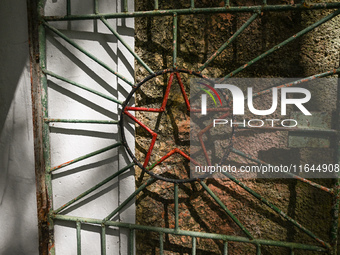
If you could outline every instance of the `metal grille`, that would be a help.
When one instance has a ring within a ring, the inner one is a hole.
[[[177,63],[178,41],[178,15],[224,13],[252,13],[251,17],[197,70],[193,70],[199,75],[226,49],[235,41],[242,32],[258,18],[261,12],[269,12],[310,11],[321,9],[333,9],[332,13],[324,17],[236,69],[225,75],[225,78],[233,77],[252,65],[293,41],[335,17],[340,13],[340,2],[307,4],[304,0],[297,4],[271,5],[264,0],[261,5],[245,6],[234,6],[227,0],[224,7],[195,8],[195,0],[190,0],[190,8],[160,10],[158,0],[154,0],[154,5],[152,10],[132,12],[128,10],[127,0],[122,1],[122,12],[110,13],[99,13],[99,7],[100,1],[94,0],[94,12],[76,16],[71,8],[71,0],[66,0],[66,15],[60,16],[44,16],[44,1],[39,1],[37,7],[39,39],[39,66],[36,67],[38,80],[35,84],[36,88],[41,88],[41,101],[36,98],[43,122],[41,129],[42,135],[44,172],[40,173],[42,182],[46,184],[46,189],[41,189],[41,197],[46,196],[46,204],[39,208],[39,212],[47,210],[46,218],[41,214],[39,219],[49,225],[41,225],[42,236],[48,236],[48,249],[50,254],[55,254],[53,233],[56,220],[72,222],[76,228],[77,246],[77,254],[81,254],[81,243],[82,229],[84,225],[98,225],[101,229],[101,253],[106,255],[106,240],[108,227],[116,227],[126,229],[130,232],[129,243],[129,253],[134,254],[135,231],[141,230],[159,233],[159,243],[160,255],[164,252],[163,234],[169,234],[179,236],[190,236],[192,241],[192,254],[196,254],[196,238],[218,239],[224,242],[224,249],[223,254],[228,254],[228,242],[239,242],[248,243],[256,247],[256,254],[261,254],[261,246],[274,246],[285,247],[292,254],[297,250],[308,250],[323,253],[327,252],[337,254],[337,242],[339,203],[339,180],[334,187],[325,187],[317,183],[297,176],[293,176],[299,181],[304,182],[329,195],[333,198],[332,224],[330,231],[331,238],[329,243],[322,240],[306,227],[290,217],[280,209],[230,174],[226,174],[228,178],[297,228],[306,234],[319,245],[312,245],[274,240],[255,239],[247,229],[230,211],[221,200],[206,184],[204,180],[188,180],[198,182],[209,196],[225,211],[226,217],[230,217],[240,228],[246,236],[238,236],[182,230],[179,221],[178,183],[183,180],[171,180],[157,176],[152,176],[134,192],[111,213],[102,219],[77,217],[63,214],[66,209],[91,194],[99,188],[115,179],[139,163],[136,161],[124,167],[58,208],[53,208],[52,181],[54,172],[72,164],[105,152],[114,148],[123,146],[130,150],[124,140],[76,158],[56,166],[51,166],[50,151],[50,126],[54,123],[87,123],[117,125],[120,121],[122,131],[125,125],[121,119],[108,120],[70,119],[56,119],[48,115],[48,80],[54,78],[92,93],[118,104],[124,109],[129,101],[124,102],[105,94],[66,78],[63,74],[58,74],[46,67],[46,31],[53,33],[129,85],[134,88],[139,86],[134,81],[129,80],[91,53],[84,49],[80,45],[54,26],[54,21],[76,21],[100,20],[150,74],[149,79],[165,72],[178,75],[181,71]],[[110,25],[108,20],[152,16],[169,16],[173,18],[173,64],[172,69],[155,72],[128,45],[120,35]],[[175,228],[166,228],[126,223],[111,219],[116,215],[141,192],[157,181],[168,181],[173,182],[174,196]],[[290,85],[300,84],[313,79],[335,75],[340,72],[339,68],[298,80]],[[259,164],[266,164],[266,163],[243,152],[232,148],[232,152]],[[338,125],[336,129],[320,130],[324,132],[333,134],[339,142]],[[301,132],[321,132],[319,130],[297,130]],[[268,93],[270,89],[259,92],[258,96]],[[334,162],[340,162],[338,154]],[[151,171],[153,166],[151,166],[144,171]],[[128,111],[122,111],[121,118]],[[334,150],[338,151],[338,142]],[[339,109],[337,109],[337,119],[339,114]],[[134,110],[144,110],[138,108]]]

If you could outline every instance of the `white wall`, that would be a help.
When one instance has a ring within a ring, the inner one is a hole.
[[[131,87],[58,36],[47,29],[47,69],[52,72],[107,95],[124,101]],[[131,161],[126,158],[124,148],[116,148],[56,171],[52,181],[54,208],[59,207],[127,165]],[[133,82],[133,57],[101,21],[86,20],[88,21],[56,22],[50,23],[82,47],[129,80]],[[51,161],[52,167],[111,145],[120,140],[117,125],[54,123],[50,125]],[[119,108],[117,104],[108,100],[49,76],[48,102],[50,118],[72,119],[119,120]],[[103,219],[107,216],[128,196],[134,191],[134,175],[132,169],[122,176],[112,181],[65,211],[63,214],[75,216]],[[76,231],[74,223],[57,222],[55,227],[56,255],[76,254]],[[81,233],[82,247],[83,254],[100,254],[100,244],[101,231],[100,227],[83,225]],[[107,233],[107,254],[128,254],[127,233],[122,229],[109,229]],[[123,20],[109,20],[112,27],[134,48],[134,19]],[[65,1],[47,0],[45,11],[46,15],[65,15]],[[72,0],[72,14],[87,14],[93,12],[93,1]],[[120,1],[105,0],[99,2],[99,12],[116,12],[121,10]],[[130,206],[113,219],[131,223],[135,221],[134,206],[131,202]],[[131,146],[134,147],[133,135],[130,135]],[[130,0],[130,11],[134,5]]]
[[[31,99],[28,53],[26,2],[18,0],[5,0],[1,2],[0,15],[0,135],[0,254],[38,254],[38,237],[35,188]],[[128,85],[53,34],[47,32],[47,68],[56,73],[123,101],[130,90]],[[86,160],[56,171],[53,180],[54,209],[58,207],[126,165],[129,161],[123,148],[117,148]],[[119,140],[118,127],[114,125],[84,124],[60,124],[51,124],[50,133],[52,167],[77,157],[112,144]],[[98,21],[76,21],[53,24],[116,71],[133,81],[133,58],[115,37]],[[118,120],[119,109],[116,104],[55,79],[49,80],[49,116],[53,118],[62,118]],[[127,197],[134,191],[134,175],[132,169],[118,179],[109,183],[65,212],[69,215],[97,218],[102,219],[111,212]],[[58,222],[55,228],[56,254],[76,254],[75,229],[73,224]],[[127,254],[127,234],[124,230],[112,229],[107,231],[107,251],[111,254]],[[83,226],[82,231],[83,254],[100,254],[100,228]],[[134,19],[109,21],[134,49]],[[46,5],[46,15],[65,14],[65,1],[57,0],[47,0]],[[92,0],[72,0],[73,13],[87,13],[93,9]],[[114,219],[133,223],[135,219],[135,209],[132,202],[130,206]],[[114,12],[121,9],[120,2],[105,0],[100,2],[100,12]],[[133,135],[127,137],[133,150],[134,144]],[[129,1],[129,10],[133,10],[133,2]]]
[[[31,99],[30,85],[28,51],[28,42],[26,6],[26,1],[18,0],[1,0],[0,17],[0,136],[0,255],[21,254],[25,254],[29,255],[38,253],[38,237],[35,188],[33,142]]]

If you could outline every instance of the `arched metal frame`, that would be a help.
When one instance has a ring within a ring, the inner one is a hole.
[[[64,215],[62,211],[136,165],[136,161],[121,169],[109,177],[58,208],[52,208],[53,200],[51,182],[54,171],[76,162],[80,161],[116,147],[123,146],[122,141],[72,160],[58,166],[50,166],[49,124],[54,122],[83,123],[118,124],[119,120],[108,121],[69,119],[55,119],[48,115],[47,94],[47,77],[53,77],[101,96],[122,105],[122,102],[63,77],[46,68],[45,30],[51,31],[109,71],[133,87],[135,83],[126,79],[95,56],[88,52],[67,36],[51,25],[51,21],[90,20],[101,20],[107,27],[130,52],[143,67],[153,76],[157,75],[124,41],[115,30],[111,28],[107,20],[119,18],[159,16],[173,16],[173,68],[175,73],[177,66],[177,47],[178,15],[222,13],[234,13],[238,12],[253,13],[250,19],[239,28],[234,35],[217,50],[196,72],[201,72],[257,18],[261,12],[299,11],[323,9],[334,9],[335,11],[311,25],[226,75],[225,78],[231,77],[301,36],[340,14],[340,2],[309,4],[302,0],[300,4],[290,5],[270,5],[264,0],[263,5],[253,6],[233,6],[226,0],[224,7],[196,8],[194,0],[190,1],[192,7],[185,9],[158,10],[158,0],[154,0],[154,9],[145,11],[129,12],[127,5],[127,0],[123,1],[123,11],[118,13],[98,13],[99,0],[94,0],[94,13],[85,15],[73,15],[71,9],[71,0],[67,0],[66,16],[43,16],[44,0],[39,0],[37,7],[39,39],[39,60],[41,80],[38,86],[42,87],[40,106],[40,111],[44,122],[42,126],[43,159],[46,172],[40,173],[45,179],[46,189],[42,189],[41,194],[47,197],[46,213],[46,222],[49,227],[41,226],[41,231],[46,231],[49,236],[49,254],[55,254],[54,247],[53,232],[55,220],[74,222],[77,232],[77,253],[81,254],[81,225],[86,224],[94,224],[102,227],[101,243],[102,247],[102,254],[106,254],[106,228],[112,226],[130,230],[130,254],[134,254],[134,238],[135,230],[153,231],[159,233],[160,246],[160,253],[163,254],[163,234],[169,234],[181,236],[190,236],[192,240],[192,254],[196,254],[196,238],[200,237],[223,240],[224,244],[224,254],[228,254],[228,241],[250,243],[256,247],[257,254],[261,254],[261,246],[273,246],[286,247],[293,255],[295,250],[309,250],[337,254],[337,240],[340,192],[340,180],[331,188],[325,187],[309,180],[296,176],[293,177],[331,195],[333,200],[331,235],[331,242],[329,243],[323,241],[308,229],[297,222],[274,205],[231,175],[226,173],[225,175],[250,194],[261,201],[288,221],[320,244],[318,246],[305,244],[272,240],[254,239],[252,235],[202,180],[197,180],[203,188],[221,207],[226,213],[239,227],[245,233],[246,237],[182,230],[179,224],[178,201],[178,183],[174,183],[175,228],[164,228],[113,221],[112,218],[118,213],[145,188],[157,181],[162,181],[151,177],[139,187],[121,204],[111,213],[103,219],[86,218]],[[323,73],[314,75],[285,86],[300,84],[308,80],[339,74],[340,68]],[[235,149],[231,149],[233,152],[259,164],[266,164],[260,160]],[[336,135],[338,150],[340,138],[339,133],[340,127],[339,122],[336,130],[325,130]],[[270,92],[270,89],[257,93],[257,96]],[[340,90],[338,86],[338,106],[340,105]],[[340,155],[338,154],[334,162],[340,162]],[[318,132],[318,130],[301,130],[307,132]],[[340,118],[339,109],[337,109],[337,118]]]

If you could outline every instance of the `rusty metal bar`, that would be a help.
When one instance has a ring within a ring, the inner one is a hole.
[[[226,75],[224,78],[229,78],[234,76],[238,73],[242,71],[255,63],[260,60],[276,51],[287,44],[295,40],[305,34],[311,31],[322,24],[335,17],[340,13],[340,8],[332,13],[321,19],[304,29],[290,37],[289,38],[273,47],[269,50],[263,53],[257,57],[252,60]]]
[[[43,72],[48,75],[65,82],[75,86],[92,93],[101,97],[109,100],[119,104],[120,104],[124,103],[120,101],[115,98],[112,97],[104,94],[98,91],[97,91],[85,86],[71,80],[56,74],[48,70],[44,69]]]
[[[175,229],[170,228],[166,228],[151,226],[138,225],[138,224],[125,223],[116,221],[103,221],[99,219],[79,217],[64,215],[56,214],[58,215],[52,215],[53,219],[74,222],[78,220],[85,224],[93,224],[100,225],[104,224],[107,226],[112,226],[130,229],[149,231],[167,234],[182,236],[187,236],[205,238],[227,241],[236,242],[248,243],[256,245],[259,244],[263,245],[270,246],[286,247],[292,249],[300,249],[316,251],[324,252],[327,251],[324,247],[314,245],[310,245],[298,243],[279,241],[259,239],[249,239],[245,237],[237,236],[232,236],[220,234],[181,230],[176,231]]]
[[[54,254],[54,237],[53,233],[54,225],[53,221],[49,217],[50,211],[53,205],[52,199],[53,199],[51,183],[51,177],[48,172],[50,165],[50,153],[49,146],[48,125],[43,122],[43,118],[48,116],[47,107],[47,80],[41,69],[46,66],[46,49],[45,30],[40,21],[41,17],[44,12],[44,0],[29,0],[27,3],[29,50],[30,72],[31,78],[32,114],[33,122],[34,144],[35,175],[36,181],[37,214],[38,222],[39,248],[39,254],[42,255]]]
[[[118,142],[114,144],[101,149],[95,151],[82,156],[75,159],[71,160],[59,165],[54,167],[50,169],[50,173],[67,166],[83,160],[99,154],[114,148],[121,146],[123,144],[120,142]]]
[[[277,12],[286,11],[295,11],[299,10],[304,11],[310,10],[325,9],[336,9],[340,8],[340,2],[331,2],[329,3],[320,3],[310,4],[307,6],[304,4],[282,5],[269,5],[261,6],[263,5],[251,6],[238,6],[222,7],[200,8],[174,9],[168,10],[152,10],[148,11],[126,12],[117,13],[95,14],[76,15],[68,16],[46,16],[43,18],[47,21],[77,20],[84,20],[105,18],[106,19],[121,18],[140,17],[163,16],[173,16],[174,14],[183,15],[195,14],[226,13],[237,13],[244,12],[248,13],[259,12],[266,12],[273,11]]]
[[[43,123],[43,143],[44,153],[45,171],[46,185],[48,200],[48,202],[45,209],[49,210],[48,211],[48,226],[50,233],[50,237],[48,250],[49,254],[55,254],[54,242],[55,242],[53,233],[54,231],[54,222],[50,219],[50,215],[53,209],[53,200],[52,181],[52,177],[50,172],[49,174],[49,170],[51,166],[50,145],[49,134],[49,126],[47,123]],[[41,23],[39,26],[39,47],[40,51],[39,55],[40,61],[40,70],[43,70],[46,66],[46,31],[44,26]],[[43,118],[48,117],[48,83],[46,75],[42,73],[39,74],[41,75],[42,89],[41,103],[43,114]],[[44,5],[42,0],[40,3],[41,13],[43,12]]]
[[[65,209],[68,208],[68,207],[81,199],[99,188],[121,174],[122,174],[132,167],[135,166],[135,163],[132,163],[127,166],[121,169],[112,175],[102,181],[79,195],[63,205],[57,209],[52,212],[55,214],[56,214]]]
[[[134,51],[123,39],[110,25],[105,18],[101,18],[101,20],[106,26],[116,37],[125,47],[136,59],[150,74],[153,74],[155,72],[137,55]]]
[[[43,21],[44,26],[48,27],[50,30],[59,36],[71,45],[96,62],[97,63],[106,69],[110,72],[118,77],[125,82],[131,86],[135,85],[134,84],[134,83],[128,80],[123,76],[117,72],[115,71],[106,64],[80,46],[71,39],[57,29],[48,24],[47,22]]]
[[[159,9],[159,5],[158,0],[154,0],[154,9],[157,10]]]
[[[210,63],[224,51],[227,47],[229,45],[248,27],[259,15],[259,13],[255,13],[229,38],[228,41],[223,44],[207,61],[197,70],[202,71],[210,64]]]
[[[174,13],[173,18],[173,67],[176,68],[177,64],[177,36],[178,22],[178,18],[177,13]]]

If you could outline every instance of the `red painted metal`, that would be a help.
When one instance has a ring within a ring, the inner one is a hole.
[[[190,156],[189,156],[184,152],[178,148],[175,148],[170,151],[170,152],[165,155],[154,164],[153,167],[154,167],[161,163],[174,154],[177,153],[181,155],[186,159],[190,161],[194,164],[197,165],[201,165],[198,162],[190,158]]]
[[[185,89],[179,74],[180,73],[176,72],[176,76],[180,87],[181,89],[182,94],[186,104],[187,108],[187,109],[190,113],[190,105],[189,100],[185,91]]]
[[[124,114],[125,114],[137,123],[151,134],[152,136],[153,137],[148,151],[143,165],[144,167],[147,166],[148,163],[156,140],[157,138],[157,133],[153,131],[143,123],[140,121],[134,116],[126,110],[124,110]]]
[[[153,108],[137,107],[132,107],[126,106],[125,109],[127,111],[140,111],[155,112],[163,112],[164,110],[160,108]]]
[[[170,91],[171,86],[173,81],[174,75],[174,73],[171,73],[168,83],[164,97],[161,108],[162,108],[164,112],[167,102]]]
[[[162,103],[161,107],[159,108],[136,107],[132,107],[126,106],[124,110],[124,114],[125,114],[142,127],[149,132],[152,136],[152,140],[143,164],[143,167],[146,167],[149,163],[153,148],[157,139],[157,133],[153,131],[143,123],[130,113],[127,111],[135,111],[158,112],[164,112],[165,110],[168,99],[170,92],[171,87],[174,79],[174,75],[176,74],[177,79],[184,99],[187,106],[188,111],[190,111],[190,104],[182,81],[178,72],[175,72],[175,73],[171,73],[168,81],[167,86]],[[158,164],[174,153],[178,153],[180,154],[187,159],[190,160],[190,157],[182,151],[177,148],[175,148],[162,158],[160,162],[156,163]]]
[[[153,131],[143,123],[130,113],[127,111],[134,111],[157,112],[161,113],[165,111],[166,106],[175,74],[184,100],[187,107],[188,112],[193,113],[200,113],[202,109],[192,109],[183,83],[181,78],[180,73],[175,71],[176,72],[171,73],[168,81],[162,104],[160,108],[134,107],[125,106],[124,113],[134,121],[146,130],[152,135],[152,139],[143,164],[144,169],[149,163],[150,159],[155,143],[157,139],[157,133]],[[174,148],[168,153],[159,160],[153,167],[159,164],[175,153],[179,154],[196,165],[200,164],[189,157],[188,155],[178,148]],[[207,162],[210,165],[211,162],[205,145],[203,141],[203,135],[212,128],[213,124],[212,123],[198,133],[198,138],[200,142],[202,148]],[[210,108],[206,110],[209,112],[226,112],[219,118],[224,118],[230,116],[231,112],[231,108]],[[208,88],[212,88],[215,94],[217,91],[207,84]],[[222,104],[220,97],[219,99],[220,103]]]

